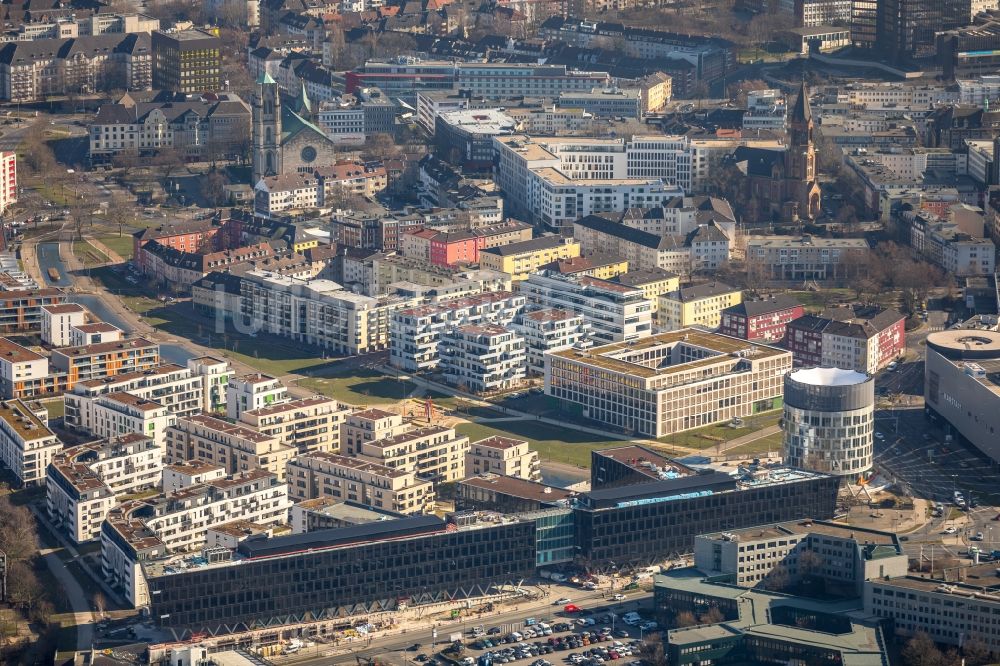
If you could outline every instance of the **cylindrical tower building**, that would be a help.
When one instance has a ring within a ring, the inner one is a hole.
[[[837,475],[861,475],[869,471],[873,464],[874,405],[875,399],[873,378],[863,373],[835,368],[811,368],[794,371],[786,375],[784,381],[784,450],[786,463],[798,468]]]

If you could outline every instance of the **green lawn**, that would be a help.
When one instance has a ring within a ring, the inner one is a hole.
[[[837,305],[841,300],[849,300],[853,298],[854,293],[847,289],[825,289],[820,291],[792,291],[786,292],[795,298],[804,305],[807,311],[816,312],[822,311],[825,307]]]
[[[133,238],[128,232],[121,236],[116,233],[96,237],[99,241],[118,254],[123,258],[127,260],[131,258],[133,253]]]
[[[73,243],[73,254],[83,263],[84,267],[91,267],[107,263],[109,258],[90,243],[86,241],[77,241]]]
[[[728,422],[704,427],[659,438],[659,442],[700,450],[712,448],[723,442],[727,442],[753,433],[778,423],[782,414],[781,410],[772,410],[772,411],[745,418],[744,420],[745,426],[741,428],[733,428],[729,426]]]
[[[336,372],[319,377],[310,377],[299,381],[298,385],[349,404],[356,405],[395,401],[401,401],[417,387],[410,382],[386,376],[376,371],[362,368],[353,368],[348,371]]]
[[[763,454],[773,451],[781,451],[783,444],[783,433],[775,433],[754,441],[725,451],[725,455],[745,455],[749,456]]]
[[[468,422],[457,424],[456,431],[460,434],[468,436],[472,442],[494,436],[511,437],[528,441],[532,449],[536,450],[542,460],[565,463],[589,469],[591,451],[606,448],[623,445],[625,441],[604,439],[598,435],[530,420],[522,420],[497,423],[487,425]]]
[[[65,404],[63,398],[57,398],[59,399],[44,401],[42,403],[47,409],[49,418],[52,419],[60,418],[64,416],[64,410]]]

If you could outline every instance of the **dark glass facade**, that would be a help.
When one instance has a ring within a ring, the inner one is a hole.
[[[236,564],[191,570],[181,573],[148,577],[152,618],[162,626],[183,631],[213,633],[338,617],[359,612],[396,609],[401,600],[411,603],[485,594],[489,586],[516,582],[535,573],[535,523],[525,521],[393,540],[376,541],[325,550],[315,550],[242,560]]]

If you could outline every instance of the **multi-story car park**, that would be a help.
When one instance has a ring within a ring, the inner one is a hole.
[[[946,421],[964,439],[994,461],[1000,461],[1000,383],[997,379],[1000,368],[1000,332],[985,330],[965,330],[957,329],[933,333],[928,336],[924,388],[925,405],[929,413]]]
[[[559,398],[584,417],[649,437],[660,437],[698,427],[745,417],[781,406],[782,376],[793,367],[791,354],[780,349],[694,329],[682,329],[630,342],[611,344],[584,350],[569,350],[546,355],[545,388],[546,394]]]
[[[118,438],[79,445],[59,452],[48,467],[46,479],[46,501],[49,520],[77,544],[98,538],[101,525],[115,504],[116,497],[159,486],[162,478],[162,449],[151,439],[135,432]]]
[[[185,635],[190,632],[216,633],[305,620],[318,621],[361,612],[377,612],[397,609],[401,602],[415,604],[484,595],[502,585],[515,585],[535,572],[534,523],[510,518],[484,523],[460,514],[448,522],[433,516],[419,516],[270,539],[249,539],[243,542],[232,557],[196,569],[184,568],[182,562],[146,561],[143,568],[150,589],[151,615],[160,626]]]
[[[140,565],[147,557],[200,549],[204,544],[207,528],[235,520],[242,520],[267,525],[287,522],[289,504],[286,487],[275,475],[263,470],[254,470],[236,476],[216,479],[143,500],[129,500],[115,507],[101,526],[102,573],[105,580],[135,606],[147,605],[149,600]]]
[[[21,485],[38,485],[46,479],[46,470],[56,454],[62,449],[62,443],[48,427],[48,412],[43,403],[14,399],[0,403],[0,462],[11,471]]]
[[[431,482],[418,477],[415,469],[393,468],[356,458],[322,452],[301,454],[287,463],[287,474],[291,497],[295,500],[306,500],[320,498],[330,498],[403,514],[425,513],[433,508],[435,496],[434,486]]]

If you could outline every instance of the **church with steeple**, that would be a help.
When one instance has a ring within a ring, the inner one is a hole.
[[[265,71],[257,81],[251,105],[252,119],[253,182],[257,183],[261,178],[312,172],[315,168],[335,164],[338,158],[335,145],[315,122],[313,104],[308,95],[303,81],[300,91],[293,100],[282,100],[277,82]]]
[[[745,175],[746,198],[750,203],[747,217],[755,220],[776,219],[787,221],[812,220],[819,216],[821,209],[821,190],[817,180],[813,122],[807,86],[803,81],[797,98],[788,115],[788,143],[784,149],[741,147],[736,150],[733,156],[737,166]]]

